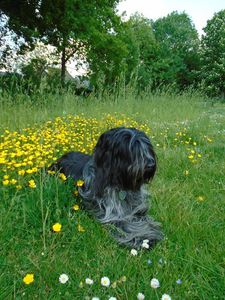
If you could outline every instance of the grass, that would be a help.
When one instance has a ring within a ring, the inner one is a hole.
[[[224,181],[225,109],[224,103],[212,105],[197,95],[147,95],[135,97],[128,90],[127,94],[114,98],[110,94],[100,101],[93,97],[85,99],[68,94],[55,96],[49,95],[40,96],[39,102],[31,103],[29,96],[19,95],[12,100],[7,95],[1,103],[0,177],[0,237],[1,241],[0,254],[0,299],[91,299],[96,296],[103,300],[113,296],[119,299],[136,299],[139,292],[145,293],[145,299],[160,299],[164,293],[169,294],[172,299],[224,299],[225,255],[224,257],[225,215]],[[152,196],[150,213],[153,218],[162,223],[165,239],[149,252],[143,250],[139,251],[137,256],[132,256],[129,249],[118,246],[108,233],[107,227],[101,225],[83,210],[81,200],[74,195],[75,186],[70,180],[66,182],[43,171],[43,166],[49,163],[62,153],[74,149],[87,152],[91,151],[100,133],[110,127],[123,125],[138,127],[146,131],[152,140],[158,156],[158,171],[150,187]],[[34,282],[29,285],[23,284],[23,278],[28,273],[34,273]],[[101,286],[100,281],[102,276],[108,276],[112,284],[109,288]],[[64,285],[59,283],[59,275],[66,272],[70,280]],[[155,290],[150,287],[151,278],[157,278],[161,286]],[[51,227],[57,222],[62,223],[62,230],[56,234]],[[33,170],[30,174],[18,175],[18,170]],[[86,277],[95,281],[92,286],[85,284]],[[36,184],[35,189],[28,186],[29,180],[34,180]],[[81,207],[77,212],[72,209],[75,203]],[[84,232],[79,231],[78,224],[84,228]],[[175,282],[181,278],[181,285]],[[25,165],[16,166],[23,161]],[[13,185],[12,179],[18,180]],[[9,184],[2,184],[7,179]],[[18,151],[26,149],[22,154]]]

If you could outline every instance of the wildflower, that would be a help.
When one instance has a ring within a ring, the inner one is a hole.
[[[77,228],[79,232],[85,232],[85,230],[79,223]]]
[[[110,297],[109,300],[117,300],[117,298],[115,297]]]
[[[159,279],[153,278],[150,283],[151,287],[155,289],[160,287],[160,284],[158,280]]]
[[[171,297],[167,294],[163,294],[161,300],[171,300]]]
[[[147,262],[148,265],[151,265],[152,263],[151,259],[148,259]]]
[[[205,197],[203,196],[199,196],[196,198],[198,202],[203,202],[205,199]]]
[[[92,297],[92,300],[100,300],[100,298],[98,297]]]
[[[18,190],[22,189],[22,186],[21,185],[17,185],[16,188]]]
[[[28,186],[31,188],[36,188],[36,184],[34,180],[31,180],[28,182]]]
[[[57,172],[49,170],[48,171],[47,170],[48,174],[53,175]]]
[[[101,285],[107,287],[111,286],[110,285],[110,281],[108,277],[102,277],[101,280]]]
[[[65,174],[61,173],[59,174],[59,178],[63,180],[64,181],[66,181],[67,178]]]
[[[143,240],[143,242],[141,246],[143,247],[141,248],[149,249],[149,240],[147,239],[145,240]]]
[[[82,187],[84,185],[84,181],[82,180],[78,180],[76,184],[78,187]]]
[[[73,207],[74,210],[77,211],[80,209],[79,206],[80,205],[75,204]]]
[[[179,279],[175,282],[180,285],[181,283],[182,285],[182,280],[180,279]]]
[[[62,225],[59,223],[55,223],[52,227],[53,231],[56,232],[60,232],[61,230]]]
[[[79,284],[79,287],[82,288],[83,288],[83,285],[84,287],[82,280]]]
[[[6,180],[9,179],[9,175],[4,175],[3,178],[4,179]]]
[[[68,275],[66,274],[61,274],[59,277],[59,282],[63,284],[65,284],[69,279]]]
[[[74,192],[74,196],[78,196],[79,194],[79,193],[76,189]]]
[[[7,179],[2,181],[3,185],[6,185],[4,186],[9,185],[10,181]]]
[[[189,171],[187,170],[185,170],[184,173],[185,176],[188,176],[189,175]]]
[[[86,284],[91,285],[95,282],[91,279],[89,278],[86,278],[85,281]]]
[[[23,278],[23,282],[28,285],[32,283],[33,283],[34,279],[34,274],[30,273],[32,274],[27,273],[29,274],[25,274],[27,275]]]
[[[138,253],[136,249],[133,249],[129,252],[132,254],[130,255],[137,256]]]
[[[137,298],[139,300],[144,300],[145,298],[144,294],[142,293],[138,293]]]
[[[126,282],[127,278],[126,276],[122,276],[120,279],[121,282]]]
[[[18,174],[22,176],[26,173],[25,170],[20,170],[19,169]]]
[[[115,282],[117,281],[113,282],[111,286],[113,286],[111,287],[115,289],[117,286],[117,282]]]
[[[17,181],[16,179],[11,179],[10,183],[14,185],[18,182]]]

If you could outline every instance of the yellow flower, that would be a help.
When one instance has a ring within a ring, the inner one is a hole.
[[[2,181],[3,185],[6,185],[4,186],[9,185],[10,181],[7,179]]]
[[[59,223],[55,223],[52,227],[53,231],[56,232],[60,232],[61,230],[62,225]]]
[[[193,155],[189,155],[188,157],[189,159],[193,159],[195,157]]]
[[[185,176],[188,176],[189,175],[189,171],[187,170],[185,170],[184,173]]]
[[[18,182],[17,181],[16,179],[11,179],[10,183],[14,185]]]
[[[18,190],[22,189],[22,186],[21,185],[17,185],[16,188]]]
[[[9,175],[4,175],[3,178],[4,179],[6,180],[9,179]]]
[[[53,175],[57,172],[49,170],[48,169],[48,174]]]
[[[84,185],[84,181],[82,180],[78,180],[76,185],[79,187],[82,187]]]
[[[73,207],[74,210],[77,211],[80,209],[79,205],[75,204]]]
[[[25,170],[20,170],[19,169],[18,174],[23,176],[25,174]]]
[[[197,199],[197,201],[202,202],[206,199],[205,198],[204,196],[198,196]]]
[[[31,180],[28,182],[28,186],[31,188],[36,188],[36,184],[34,180]]]
[[[33,283],[34,279],[34,274],[25,274],[27,275],[23,278],[23,282],[28,285],[32,283]]]
[[[78,227],[77,227],[79,232],[85,232],[85,229],[79,224],[78,223]]]
[[[65,174],[61,173],[59,174],[59,178],[63,180],[64,181],[66,181],[67,178]]]
[[[74,191],[74,196],[78,196],[78,194],[79,194],[77,190]]]

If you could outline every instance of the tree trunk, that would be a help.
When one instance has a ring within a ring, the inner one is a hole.
[[[65,87],[65,82],[66,66],[66,52],[65,45],[63,45],[61,60],[61,83],[62,87]]]

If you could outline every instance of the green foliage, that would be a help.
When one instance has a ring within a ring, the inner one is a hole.
[[[141,91],[152,84],[152,79],[154,75],[154,63],[156,59],[158,47],[155,38],[152,28],[150,20],[149,20],[138,14],[134,14],[126,23],[125,26],[124,35],[124,39],[128,47],[129,52],[126,59],[127,66],[126,75],[127,81],[135,77],[137,81],[137,88]]]
[[[201,64],[202,64],[200,76],[202,79],[204,88],[208,95],[212,97],[225,97],[225,10],[221,10],[220,12],[216,13],[212,19],[207,22],[207,26],[204,28],[205,35],[202,36],[201,47]]]
[[[114,37],[110,32],[117,29],[116,27],[120,20],[115,11],[119,0],[115,0],[107,1],[103,0],[99,1],[75,0],[57,0],[29,1],[21,0],[17,1],[17,5],[11,0],[4,0],[0,7],[4,14],[9,17],[9,26],[15,33],[24,38],[30,47],[34,46],[35,38],[39,38],[45,43],[56,47],[61,56],[61,69],[62,83],[64,84],[66,65],[70,58],[75,57],[84,57],[90,48],[93,49],[98,48],[99,39],[101,39],[101,44],[105,39],[107,47],[110,43],[110,38]]]
[[[165,17],[159,19],[152,23],[153,29],[158,45],[158,57],[156,63],[154,64],[155,68],[155,86],[158,86],[162,84],[169,85],[174,85],[182,89],[194,83],[195,77],[195,72],[199,67],[199,59],[198,55],[199,41],[197,32],[189,16],[185,12],[179,13],[175,11]]]

